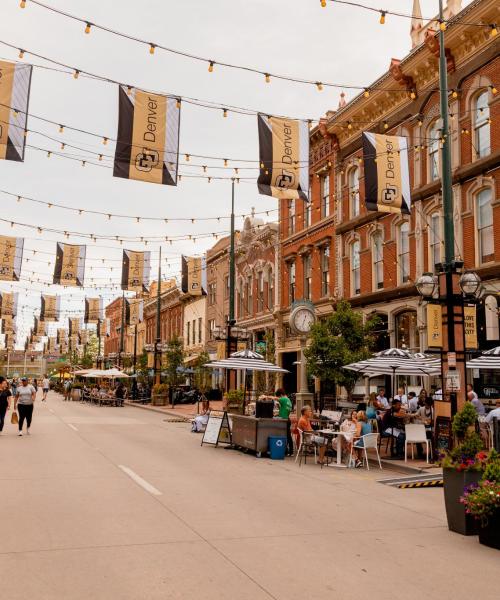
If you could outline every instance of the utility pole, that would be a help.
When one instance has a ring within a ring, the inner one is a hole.
[[[154,366],[155,384],[161,384],[161,353],[160,349],[161,343],[161,325],[160,321],[161,315],[161,245],[159,251],[158,281],[157,290],[156,322],[156,338],[154,346]]]
[[[226,358],[229,358],[234,349],[232,330],[235,324],[235,237],[235,216],[234,212],[235,196],[235,181],[232,177],[231,194],[231,209],[230,232],[229,283],[229,314],[227,323],[226,340]],[[226,369],[226,392],[230,390],[232,380],[234,380],[234,371]]]
[[[118,366],[121,368],[123,365],[124,341],[125,317],[125,297],[124,292],[122,292],[121,315],[120,343],[119,351]]]

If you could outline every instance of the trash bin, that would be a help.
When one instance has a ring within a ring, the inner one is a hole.
[[[279,436],[268,436],[268,443],[270,458],[274,460],[284,460],[286,451],[287,438]]]

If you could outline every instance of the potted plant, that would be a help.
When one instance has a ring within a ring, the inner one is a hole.
[[[477,524],[471,515],[466,513],[465,506],[459,501],[465,489],[472,484],[477,484],[482,476],[487,455],[483,452],[483,443],[480,437],[475,431],[475,425],[477,414],[472,404],[466,403],[462,410],[455,415],[452,424],[452,429],[456,442],[454,448],[442,456],[441,465],[443,469],[444,495],[448,526],[450,530],[464,535],[477,535]]]
[[[230,413],[244,415],[244,390],[240,389],[228,391],[225,395],[225,409]]]
[[[169,388],[167,384],[163,384],[155,384],[152,389],[152,405],[159,406],[163,406],[167,404],[168,396],[168,392]]]
[[[478,525],[479,541],[485,545],[500,550],[500,455],[493,449],[489,454],[481,481],[477,484],[472,484],[466,489],[461,501],[465,509],[467,515],[473,517]]]

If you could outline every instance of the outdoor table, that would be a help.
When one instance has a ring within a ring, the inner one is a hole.
[[[342,451],[340,447],[339,449],[339,444],[337,444],[337,459],[335,463],[330,463],[326,466],[338,468],[347,468],[347,465],[342,463]],[[332,436],[332,443],[333,441],[333,436],[343,436],[344,432],[340,431],[336,431],[328,429],[320,430],[317,433],[327,436]],[[333,449],[333,443],[332,446]]]

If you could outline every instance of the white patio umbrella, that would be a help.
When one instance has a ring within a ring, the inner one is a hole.
[[[259,371],[283,373],[287,373],[288,371],[270,362],[266,361],[262,355],[256,352],[246,349],[248,350],[239,351],[231,354],[229,358],[220,360],[212,361],[203,365],[203,366],[211,368],[221,368],[235,370],[242,370]]]
[[[469,369],[485,369],[489,370],[500,369],[500,345],[494,348],[484,352],[478,357],[467,361],[466,366]]]
[[[120,370],[115,368],[112,368],[107,370],[97,369],[91,370],[84,374],[83,377],[92,378],[107,378],[111,379],[120,378],[128,378],[129,376]]]

